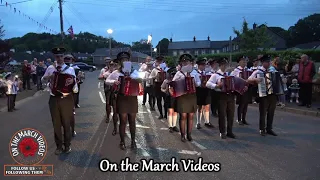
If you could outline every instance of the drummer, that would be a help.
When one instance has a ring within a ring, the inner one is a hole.
[[[53,93],[51,87],[50,90],[49,107],[54,129],[54,133],[55,141],[57,148],[55,151],[56,156],[60,154],[64,151],[66,153],[71,153],[71,134],[70,127],[73,116],[74,117],[73,113],[74,103],[72,92],[66,93]],[[54,72],[59,72],[64,74],[68,74],[75,78],[73,80],[74,86],[74,92],[78,91],[77,90],[77,86],[75,82],[76,81],[76,77],[74,69],[69,67],[64,63],[63,54],[66,51],[65,48],[55,48],[51,50],[57,62],[57,67],[51,66],[48,67],[43,77],[42,76],[42,80],[48,80],[54,76]],[[63,128],[65,133],[62,133],[61,125]],[[62,148],[64,144],[64,149]]]
[[[206,80],[205,80],[201,82],[202,84],[203,85],[196,88],[197,102],[198,109],[196,115],[197,123],[196,127],[198,128],[196,129],[201,129],[201,121],[203,115],[205,120],[205,121],[204,125],[209,128],[214,128],[214,127],[210,122],[210,106],[211,100],[210,93],[210,89],[205,86]],[[200,80],[203,75],[205,79],[210,73],[205,73],[206,63],[207,59],[201,59],[196,62],[198,69],[196,70],[194,70],[196,75],[197,75]]]

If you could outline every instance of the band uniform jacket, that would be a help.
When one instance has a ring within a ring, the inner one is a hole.
[[[210,88],[208,89],[213,89],[218,92],[221,92],[221,89],[217,87],[217,84],[221,82],[221,78],[225,77],[221,75],[226,75],[228,74],[223,72],[219,69],[216,73],[212,74],[208,81],[207,80],[206,87]]]
[[[62,70],[62,72],[60,73],[67,74],[74,76],[74,81],[76,82],[76,79],[75,71],[72,67],[68,67],[66,70],[67,65],[65,64],[63,64],[61,68]],[[53,73],[57,71],[57,69],[52,65],[50,65],[47,69],[43,77],[42,76],[42,81],[46,78],[47,78],[53,75]],[[75,83],[74,87],[73,88],[73,93],[77,93],[78,91],[78,87],[77,83]],[[63,93],[63,96],[67,96],[70,94],[68,93]],[[51,92],[51,88],[50,90],[50,95],[52,96],[56,96]]]
[[[13,81],[10,79],[6,81],[7,89],[7,90],[6,94],[9,95],[16,95],[18,91],[18,86],[17,82]]]
[[[243,95],[237,94],[237,102],[235,103],[239,104],[241,100],[242,102],[246,101],[248,103],[252,103],[252,98],[251,94],[252,94],[250,90],[252,89],[248,89]],[[251,71],[251,69],[246,68],[248,67],[241,68],[243,67],[239,66],[233,70],[230,75],[233,76],[241,78],[240,73],[243,71]]]

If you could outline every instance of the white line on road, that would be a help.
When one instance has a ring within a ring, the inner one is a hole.
[[[182,154],[195,155],[201,155],[201,153],[196,151],[182,150],[177,153]]]
[[[168,130],[168,128],[160,128],[160,130]]]
[[[103,103],[105,104],[106,102],[103,97],[102,93],[99,91],[99,95],[102,102]]]
[[[208,149],[195,141],[192,141],[192,145],[193,144],[202,150],[205,150]]]
[[[98,82],[98,88],[100,88],[100,82]]]
[[[167,151],[169,149],[159,147],[155,149],[158,149],[156,150],[163,151]]]

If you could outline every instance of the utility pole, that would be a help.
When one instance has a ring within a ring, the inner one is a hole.
[[[62,2],[64,0],[59,0],[59,4],[60,16],[60,28],[62,41],[62,45],[64,42],[64,32],[63,21],[63,17]]]
[[[232,38],[230,35],[229,40],[229,51],[230,55],[229,60],[230,64],[232,61]]]

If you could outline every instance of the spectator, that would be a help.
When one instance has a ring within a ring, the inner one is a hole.
[[[37,90],[43,90],[41,79],[44,74],[46,70],[45,66],[43,61],[40,61],[39,64],[40,65],[36,67],[37,84]]]
[[[31,64],[31,77],[34,85],[37,85],[37,74],[36,69],[38,65],[37,61],[37,57],[36,59],[35,57]]]
[[[312,81],[315,74],[316,74],[315,65],[309,58],[308,56],[304,54],[304,55],[301,56],[301,60],[299,66],[298,79],[300,87],[299,95],[301,103],[299,106],[305,106],[308,108],[312,107],[311,106],[312,96]]]
[[[24,60],[24,64],[22,68],[22,72],[23,84],[23,89],[26,90],[26,86],[28,90],[33,90],[30,87],[30,82],[31,68],[30,63],[29,65],[27,60]]]
[[[50,65],[52,65],[52,62],[50,58],[48,58],[45,64],[48,68]]]

